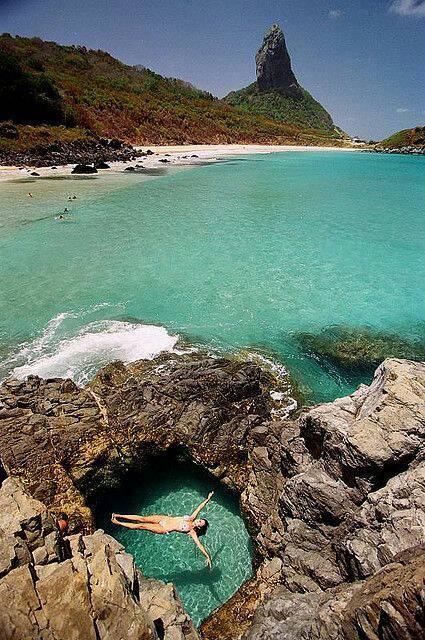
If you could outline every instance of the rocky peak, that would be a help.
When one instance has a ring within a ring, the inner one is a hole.
[[[257,84],[260,91],[268,91],[272,89],[288,90],[289,89],[298,89],[298,82],[292,70],[290,57],[287,48],[283,32],[281,28],[278,24],[274,24],[266,32],[264,38],[263,43],[256,56],[256,64]]]

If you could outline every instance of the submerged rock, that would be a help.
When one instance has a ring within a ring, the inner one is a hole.
[[[102,369],[88,387],[81,389],[69,380],[30,378],[25,381],[9,380],[0,389],[0,456],[6,475],[19,478],[33,499],[41,500],[35,528],[26,526],[29,535],[5,530],[4,577],[0,581],[0,590],[12,591],[10,574],[20,570],[19,593],[33,593],[35,583],[26,566],[42,564],[35,572],[45,586],[48,605],[42,614],[55,625],[58,603],[69,601],[60,586],[67,581],[74,585],[75,571],[97,571],[96,596],[102,604],[109,598],[115,579],[122,609],[114,613],[115,637],[130,624],[150,624],[160,617],[166,627],[166,616],[156,613],[146,617],[141,595],[130,605],[115,566],[134,566],[129,558],[101,533],[80,536],[95,529],[89,501],[100,491],[117,485],[127,471],[136,471],[166,451],[191,460],[238,492],[255,548],[256,574],[222,607],[211,614],[201,627],[208,640],[262,639],[355,640],[359,637],[416,640],[425,629],[422,616],[425,504],[425,363],[388,359],[377,369],[373,383],[344,398],[303,411],[297,419],[273,420],[273,378],[256,365],[194,354],[182,356],[171,354],[129,365],[114,363]],[[70,512],[72,529],[90,552],[101,538],[95,569],[85,551],[64,562],[54,558],[55,534],[49,513]],[[90,630],[91,618],[77,620],[71,612],[64,617],[71,625]],[[187,618],[180,613],[175,633],[194,633]],[[163,587],[151,580],[150,602],[157,604]],[[80,591],[71,595],[86,611],[84,577]],[[104,557],[112,558],[113,575],[105,579]],[[58,571],[54,589],[47,580],[48,571]],[[34,621],[31,607],[22,605],[23,617]],[[53,533],[48,550],[42,540]],[[11,510],[0,502],[0,514]],[[18,616],[10,597],[7,606]],[[155,630],[161,636],[161,623],[156,623]],[[135,581],[133,569],[127,584]]]
[[[382,361],[390,357],[420,360],[425,359],[425,345],[419,342],[411,341],[396,335],[367,328],[358,328],[337,325],[324,328],[319,334],[305,333],[299,333],[296,338],[306,352],[339,368],[343,371],[356,374],[371,374]]]

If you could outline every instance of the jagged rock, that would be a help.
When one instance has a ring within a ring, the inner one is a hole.
[[[0,400],[6,409],[0,412],[0,455],[7,474],[20,476],[34,496],[56,511],[64,510],[72,514],[74,528],[79,525],[89,531],[93,525],[91,514],[84,500],[95,488],[115,486],[126,471],[143,467],[154,454],[164,452],[171,447],[186,447],[193,460],[202,465],[228,485],[240,491],[246,486],[249,432],[263,420],[269,419],[275,403],[268,392],[274,385],[273,379],[256,365],[200,356],[179,357],[167,355],[156,361],[135,363],[126,367],[121,363],[114,363],[101,370],[89,388],[80,389],[70,380],[30,378],[24,382],[8,381],[0,389]]]
[[[291,593],[282,587],[277,588],[264,604],[257,609],[252,625],[243,640],[341,640],[417,640],[422,637],[425,626],[425,601],[424,592],[425,570],[425,547],[421,546],[406,551],[368,580],[341,587],[327,592],[311,593]]]
[[[98,169],[109,169],[110,167],[111,166],[107,163],[103,161],[98,161],[94,163],[95,168]]]
[[[377,370],[370,388],[363,385],[352,395],[314,408],[303,416],[300,421],[301,433],[312,456],[323,461],[329,474],[336,478],[341,478],[347,485],[357,489],[362,496],[372,488],[378,488],[387,479],[403,470],[424,451],[425,397],[425,385],[424,364],[405,360],[386,360]]]
[[[274,89],[280,89],[285,91],[298,90],[299,86],[295,76],[292,70],[290,57],[287,48],[283,32],[279,25],[275,24],[269,28],[264,37],[263,43],[256,56],[256,64],[257,84],[260,91],[268,91]]]
[[[156,455],[172,450],[198,464],[241,495],[241,506],[255,544],[256,574],[225,605],[213,613],[202,625],[205,639],[234,640],[245,634],[251,640],[264,639],[354,640],[353,629],[360,629],[358,637],[413,640],[414,624],[424,627],[416,611],[420,598],[417,561],[401,554],[423,542],[425,517],[424,443],[425,429],[425,363],[387,359],[377,370],[371,386],[362,386],[350,396],[303,411],[297,419],[273,420],[275,380],[256,365],[194,354],[182,356],[166,354],[153,361],[129,364],[114,363],[102,369],[89,386],[82,390],[69,380],[42,380],[34,376],[25,381],[9,380],[0,389],[0,459],[7,474],[19,477],[33,497],[42,500],[49,509],[70,511],[73,530],[93,531],[94,522],[87,501],[95,491],[117,485],[125,472],[139,470]],[[9,576],[11,571],[21,570],[30,562],[44,567],[40,575],[55,563],[55,531],[20,526],[26,541],[9,530],[4,533],[1,571]],[[121,547],[116,560],[131,590],[138,579],[131,560]],[[89,573],[92,561],[102,565],[112,542],[102,541],[102,551],[83,565]],[[144,608],[150,599],[158,605],[157,584],[145,583]],[[386,579],[388,575],[400,577],[395,599],[389,599]],[[100,610],[110,579],[103,578],[99,587]],[[157,629],[175,625],[157,610],[151,614],[162,618]],[[97,541],[96,535],[82,538],[87,551]],[[172,588],[161,587],[161,600],[172,597]],[[80,563],[80,556],[74,553],[72,563]],[[31,590],[21,587],[31,601]]]
[[[385,487],[368,495],[360,510],[356,512],[354,518],[347,522],[340,533],[343,536],[337,546],[341,562],[345,566],[349,579],[356,579],[368,577],[391,561],[404,549],[420,545],[425,539],[425,461],[413,468],[390,479]]]
[[[303,88],[299,85],[291,67],[291,62],[282,30],[279,25],[274,24],[265,34],[262,46],[256,55],[256,69],[257,81],[237,91],[233,91],[223,98],[225,102],[244,111],[306,129],[319,130],[323,133],[342,138],[346,136],[334,123],[329,113]]]
[[[42,504],[28,496],[19,482],[10,478],[5,480],[0,490],[0,548],[3,552],[4,543],[26,548],[26,554],[16,559],[0,576],[0,636],[2,640],[20,640],[26,638],[49,640],[113,640],[129,638],[175,640],[197,640],[198,636],[188,616],[184,613],[181,602],[172,585],[144,578],[135,566],[134,561],[118,542],[99,530],[88,536],[75,535],[68,538],[69,555],[65,560],[59,555],[51,557],[47,549],[44,556],[33,551],[34,539],[29,540],[26,533],[30,524],[37,533],[37,551],[48,545],[51,534],[61,544],[53,520]],[[36,525],[43,521],[54,527],[52,531]],[[161,626],[161,635],[156,631]]]

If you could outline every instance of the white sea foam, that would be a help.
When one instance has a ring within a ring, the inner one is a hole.
[[[105,320],[93,322],[80,326],[74,334],[63,337],[63,323],[70,318],[77,318],[78,314],[64,313],[58,315],[49,322],[41,337],[25,345],[9,359],[8,374],[22,379],[30,375],[38,375],[42,377],[69,377],[79,384],[85,384],[100,367],[114,360],[120,360],[127,363],[141,359],[151,359],[160,353],[166,351],[174,351],[179,337],[168,333],[164,327],[113,320]]]

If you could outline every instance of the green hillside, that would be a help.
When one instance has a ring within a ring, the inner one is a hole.
[[[295,96],[287,95],[275,88],[266,92],[259,91],[256,82],[247,87],[229,94],[224,99],[228,104],[242,109],[249,113],[253,113],[283,122],[293,124],[302,128],[313,128],[331,135],[340,135],[330,115],[319,102],[314,99],[305,89],[299,87],[299,94]]]
[[[399,148],[409,146],[414,146],[425,147],[425,126],[419,126],[414,128],[402,130],[391,135],[391,136],[379,143],[380,148],[381,147]]]
[[[36,38],[13,37],[4,33],[0,38],[0,120],[9,120],[22,125],[49,125],[81,128],[95,135],[121,138],[130,142],[144,144],[183,143],[223,143],[227,142],[264,143],[333,144],[329,131],[317,132],[308,127],[274,121],[267,117],[249,114],[243,109],[235,108],[180,80],[165,78],[148,69],[125,65],[107,53],[76,46],[63,46]],[[36,131],[32,129],[32,139],[36,140]]]

